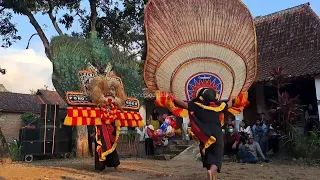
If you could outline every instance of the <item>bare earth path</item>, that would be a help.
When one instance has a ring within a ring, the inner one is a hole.
[[[206,178],[204,168],[203,170],[200,162],[192,161],[161,161],[137,159],[122,159],[120,167],[121,172],[116,172],[112,169],[98,173],[93,170],[93,161],[90,157],[86,159],[58,160],[53,160],[37,161],[31,164],[23,163],[16,163],[8,165],[0,165],[0,179],[5,179],[12,180],[17,179],[22,180],[26,179],[30,180],[59,179],[67,179],[71,180],[80,179],[87,179],[126,180],[152,180],[156,179],[167,180],[201,180]],[[280,180],[290,179],[295,180],[301,179],[306,180],[320,179],[320,169],[315,167],[273,164],[272,163],[268,164],[245,165],[236,163],[224,163],[222,171],[218,179],[251,180],[269,179]]]

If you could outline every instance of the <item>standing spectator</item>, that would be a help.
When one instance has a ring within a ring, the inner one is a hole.
[[[273,129],[273,124],[270,124],[268,132],[268,146],[270,151],[272,149],[274,154],[275,153],[278,151],[279,145],[279,135],[276,131],[274,127]]]
[[[265,123],[266,120],[265,113],[261,113],[260,116],[260,118],[261,122]]]
[[[154,107],[152,114],[151,113],[149,120],[152,122],[150,122],[152,126],[153,126],[155,130],[160,128],[161,123],[160,122],[160,116],[156,109]]]
[[[91,148],[91,156],[94,157],[95,153],[95,147],[96,139],[95,135],[96,131],[95,126],[88,126],[89,142],[89,146],[90,144],[89,151]]]
[[[307,121],[310,117],[311,116],[317,115],[316,114],[316,112],[311,104],[310,105],[309,103],[308,108],[305,112],[305,118]]]
[[[255,142],[253,137],[251,136],[250,135],[247,143],[243,145],[242,143],[239,147],[239,148],[241,156],[241,161],[244,163],[257,163],[258,159],[258,157],[257,155],[258,153],[265,162],[269,162],[269,160],[267,160],[261,150],[260,145],[256,142]]]
[[[190,138],[189,138],[187,130],[188,130],[188,125],[190,122],[190,121],[189,117],[184,117],[182,121],[182,128],[183,140],[190,140]]]
[[[228,124],[227,129],[227,131],[225,135],[225,155],[232,156],[236,155],[238,152],[238,147],[240,143],[240,138],[239,134],[233,129],[235,128],[233,124]]]
[[[235,126],[235,121],[232,116],[229,116],[228,119],[228,125],[231,124],[234,126]]]
[[[149,156],[151,155],[152,157],[154,154],[154,146],[153,141],[151,135],[152,133],[153,135],[154,127],[149,123],[151,122],[147,122],[147,124],[144,131],[145,137],[145,145],[146,155]]]
[[[261,148],[263,153],[266,154],[267,142],[267,128],[266,124],[262,122],[259,120],[257,120],[255,125],[253,125],[252,130],[253,135],[255,142],[258,142]]]
[[[153,156],[154,154],[154,147],[153,140],[151,136],[153,134],[154,128],[150,123],[150,121],[148,121],[147,120],[146,125],[143,130],[142,132],[139,128],[136,128],[138,134],[142,135],[143,138],[141,139],[144,139],[145,143],[145,151],[147,156]]]
[[[153,120],[159,120],[159,114],[156,109],[157,108],[154,108],[152,114],[151,115]]]

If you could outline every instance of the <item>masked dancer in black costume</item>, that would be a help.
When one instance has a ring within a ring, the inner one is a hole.
[[[226,103],[218,101],[216,92],[211,88],[205,88],[200,90],[196,98],[191,101],[187,103],[184,102],[175,98],[174,99],[175,103],[183,108],[188,109],[192,132],[195,134],[200,141],[200,146],[199,144],[203,165],[203,167],[207,169],[208,179],[210,180],[214,180],[216,172],[220,173],[222,163],[224,147],[222,128],[223,115],[223,111],[228,108]],[[227,102],[230,106],[231,101]]]

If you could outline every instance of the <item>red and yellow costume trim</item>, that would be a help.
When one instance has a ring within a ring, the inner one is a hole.
[[[92,125],[96,126],[96,136],[96,140],[98,145],[96,149],[99,155],[99,161],[103,161],[106,160],[106,156],[114,151],[117,146],[117,142],[119,138],[120,134],[120,127],[143,127],[144,125],[143,119],[138,112],[134,112],[122,111],[118,110],[117,106],[110,104],[110,111],[107,111],[105,107],[98,108],[88,107],[68,107],[67,111],[67,115],[65,119],[64,124],[68,126],[75,126]],[[115,139],[110,139],[111,136],[107,133],[114,132],[112,131],[116,131]],[[112,123],[115,123],[115,130],[111,131],[106,128],[110,128]],[[102,150],[103,143],[106,143],[107,150]],[[104,137],[102,141],[101,135]],[[114,142],[111,146],[110,142]],[[101,126],[99,128],[97,126]]]
[[[181,108],[179,108],[175,106],[173,101],[173,97],[172,95],[165,92],[159,91],[155,91],[156,100],[155,101],[155,105],[159,106],[160,107],[167,108],[176,116],[183,117],[187,117],[188,115],[188,110]]]
[[[247,91],[245,92],[241,92],[235,100],[235,102],[232,107],[231,107],[227,110],[234,115],[239,114],[241,113],[246,106],[250,104],[248,100],[248,93]]]
[[[67,112],[67,116],[65,119],[64,124],[70,126],[96,125],[109,124],[115,122],[117,126],[128,127],[143,127],[144,125],[143,120],[140,114],[137,112],[119,111],[121,110],[114,109],[109,112],[104,108],[79,107],[68,107]]]
[[[120,134],[120,126],[116,126],[116,130],[115,128],[116,134],[115,139],[113,144],[111,148],[106,151],[103,151],[102,148],[103,144],[102,146],[102,141],[99,137],[99,136],[101,133],[98,129],[96,126],[96,140],[98,145],[96,151],[98,152],[99,156],[99,161],[104,161],[106,160],[106,156],[114,151],[117,146],[117,142],[119,138]]]

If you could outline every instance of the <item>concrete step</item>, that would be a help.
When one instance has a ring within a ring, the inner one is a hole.
[[[174,157],[176,156],[172,154],[160,154],[162,155],[158,155],[154,156],[155,160],[170,160]]]
[[[191,145],[169,145],[169,150],[181,150],[182,151],[189,147]]]
[[[178,140],[174,139],[176,140],[172,140],[170,144],[171,145],[190,145],[194,142],[192,141],[182,140]]]
[[[176,155],[180,154],[182,151],[180,150],[167,150],[163,152],[163,154],[167,154]]]

